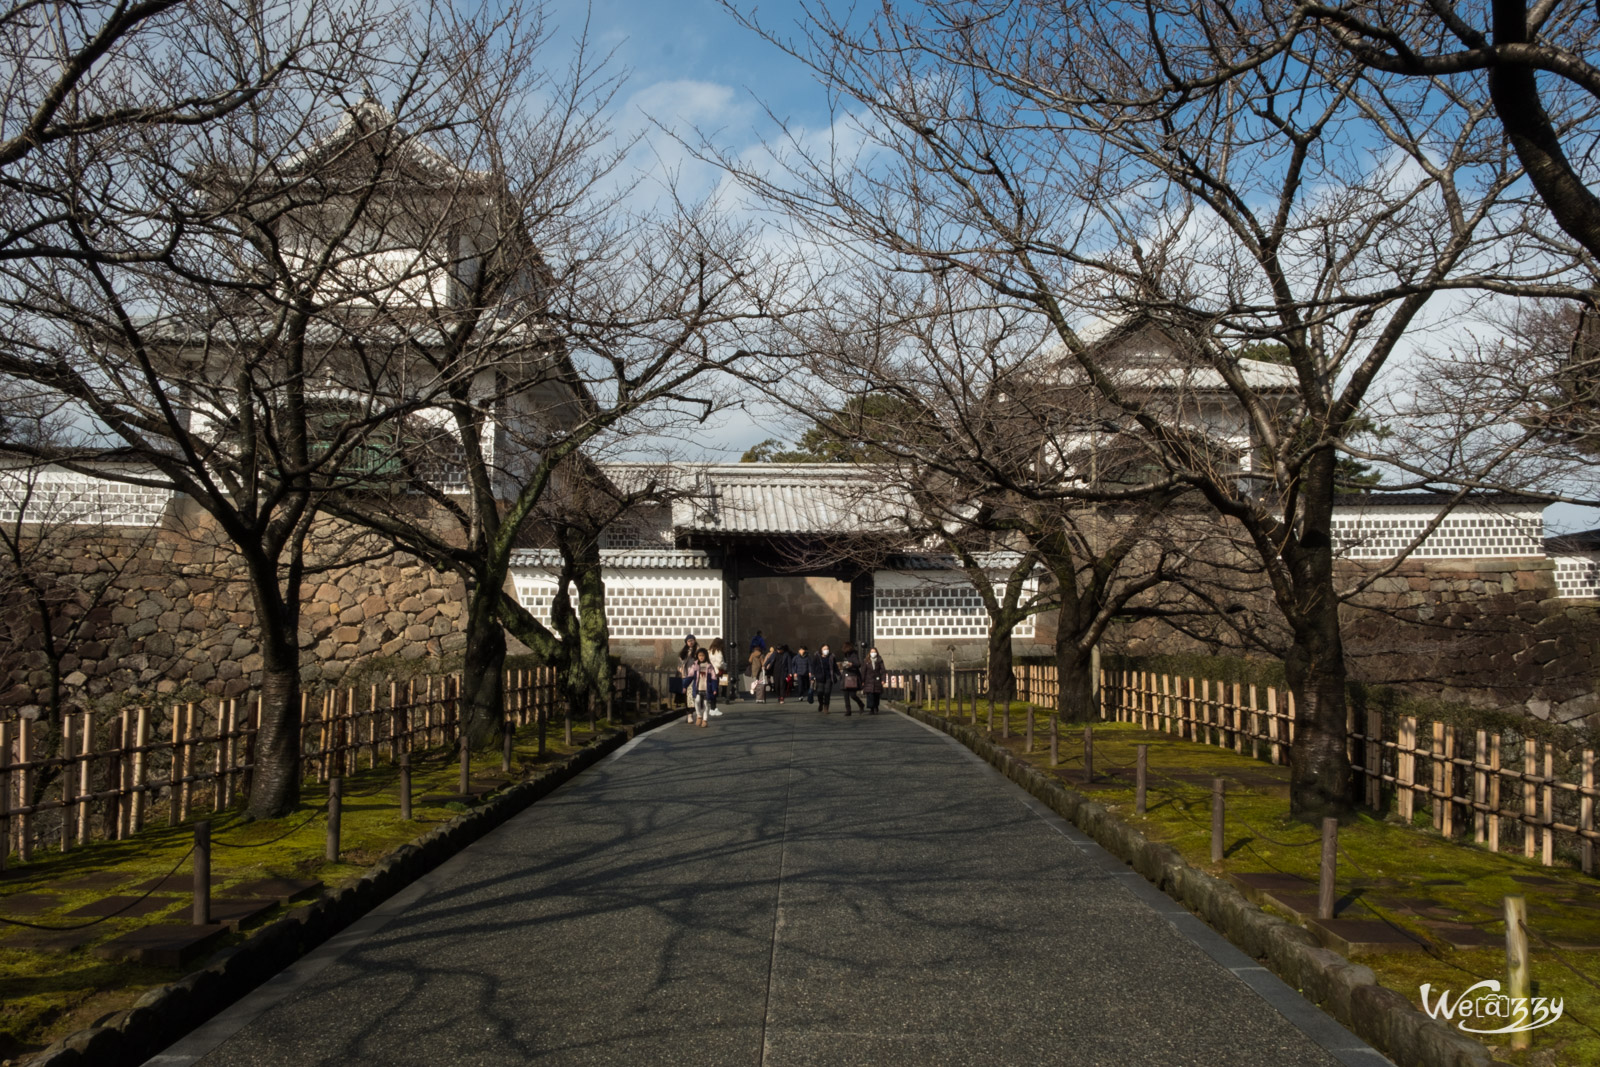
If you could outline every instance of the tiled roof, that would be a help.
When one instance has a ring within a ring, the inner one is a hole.
[[[913,571],[944,571],[961,569],[961,565],[955,556],[949,554],[903,553],[890,556],[885,561],[885,569]],[[1000,570],[1013,568],[1021,562],[1023,554],[1013,551],[974,553],[975,561],[986,570]]]
[[[712,565],[706,552],[691,550],[664,550],[603,550],[600,554],[601,566],[607,569],[647,569],[651,570],[672,569],[708,569]],[[553,549],[531,549],[514,552],[510,562],[514,568],[536,568],[554,570],[562,564],[559,552]]]
[[[899,493],[876,476],[872,465],[743,463],[739,464],[680,464],[670,468],[601,464],[619,485],[643,480],[644,472],[686,494],[672,505],[673,528],[684,531],[732,534],[803,534],[887,531],[900,529],[894,518],[906,509]]]

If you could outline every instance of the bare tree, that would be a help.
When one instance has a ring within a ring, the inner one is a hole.
[[[1598,131],[1595,122],[1600,96],[1600,68],[1592,62],[1600,31],[1590,6],[1564,0],[1547,0],[1530,5],[1524,0],[1491,0],[1474,4],[1434,0],[1423,3],[1379,4],[1362,1],[1347,3],[1311,3],[1298,6],[1284,28],[1291,35],[1305,27],[1318,27],[1359,61],[1379,71],[1440,84],[1482,78],[1488,89],[1488,101],[1531,184],[1562,230],[1588,252],[1592,272],[1594,257],[1600,257],[1600,201],[1590,189],[1595,177],[1590,161]],[[1478,100],[1478,94],[1469,90],[1459,99]]]
[[[11,173],[31,197],[18,208],[36,244],[48,240],[51,254],[7,261],[0,293],[9,341],[0,352],[0,372],[41,385],[67,399],[107,446],[133,454],[144,466],[116,477],[179,492],[199,505],[235,550],[254,598],[263,659],[260,722],[249,812],[265,818],[291,810],[298,799],[299,628],[307,539],[328,496],[392,485],[396,435],[456,382],[424,358],[441,340],[419,328],[419,310],[456,291],[473,254],[456,239],[494,210],[476,163],[492,155],[492,119],[545,35],[517,8],[495,20],[462,18],[448,10],[402,11],[355,4],[251,10],[183,7],[187,52],[165,41],[148,51],[167,65],[152,70],[113,51],[74,92],[81,98],[158,81],[184,99],[232,91],[230,107],[163,124],[105,123],[34,150]],[[85,455],[36,448],[31,455],[87,471]]]
[[[1536,214],[1511,196],[1522,172],[1471,86],[1413,81],[1374,70],[1317,37],[1285,36],[1269,17],[1218,3],[1172,12],[1137,3],[1081,8],[1029,2],[999,7],[954,1],[886,11],[861,30],[816,12],[790,47],[839,98],[854,154],[815,154],[798,134],[780,147],[777,170],[728,163],[835,255],[860,254],[891,271],[963,274],[1036,317],[1111,411],[1117,429],[1139,438],[1152,472],[1140,491],[1188,485],[1253,546],[1291,636],[1282,651],[1298,717],[1291,807],[1303,817],[1347,810],[1351,802],[1345,743],[1345,673],[1331,523],[1343,454],[1351,451],[1379,376],[1439,292],[1521,292],[1560,288],[1562,262],[1552,260]],[[1282,345],[1281,365],[1243,358],[1261,343]]]

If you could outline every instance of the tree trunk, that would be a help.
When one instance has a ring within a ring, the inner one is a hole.
[[[264,621],[261,644],[263,661],[260,695],[260,714],[247,815],[259,819],[277,818],[294,812],[300,795],[300,688],[298,642],[293,638],[285,640],[282,630]]]
[[[1306,464],[1302,495],[1303,516],[1298,537],[1285,547],[1284,557],[1293,583],[1290,603],[1280,603],[1295,639],[1285,659],[1286,679],[1295,700],[1295,738],[1291,750],[1290,811],[1296,818],[1315,819],[1349,813],[1352,807],[1346,731],[1346,668],[1333,570],[1332,521],[1335,455],[1330,449],[1315,456]]]
[[[1291,751],[1291,815],[1308,820],[1348,813],[1351,809],[1351,774],[1347,750],[1346,672],[1336,604],[1330,602],[1329,607],[1306,620],[1309,625],[1302,631],[1297,627],[1297,638],[1285,659],[1286,679],[1295,700],[1295,739]]]
[[[988,656],[987,660],[990,692],[996,704],[1007,703],[1014,699],[1016,693],[1012,639],[1013,625],[1001,625],[991,619],[988,641]]]
[[[586,559],[576,570],[578,601],[579,671],[588,689],[592,693],[597,707],[604,708],[610,691],[611,669],[609,650],[609,632],[605,612],[604,583],[596,546],[591,559]]]
[[[1058,680],[1057,712],[1063,722],[1086,722],[1098,717],[1098,710],[1093,705],[1092,646],[1080,647],[1075,634],[1067,632],[1065,613],[1063,611],[1055,644],[1055,656]]]
[[[506,655],[505,633],[498,616],[499,590],[488,590],[475,582],[468,609],[465,655],[462,680],[463,692],[462,710],[465,717],[464,727],[471,748],[482,748],[498,739],[504,718],[504,663]]]

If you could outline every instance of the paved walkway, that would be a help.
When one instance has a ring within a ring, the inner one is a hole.
[[[458,856],[152,1064],[272,1065],[718,1065],[984,1064],[1372,1065],[1386,1062],[951,740],[897,714],[823,718],[806,705],[735,705],[703,731],[680,723],[648,734]]]

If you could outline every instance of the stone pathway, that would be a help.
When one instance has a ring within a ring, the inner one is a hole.
[[[949,739],[897,715],[821,718],[812,707],[740,704],[701,730],[680,723],[648,734],[476,844],[152,1063],[165,1067],[342,1064],[741,1065],[958,1064],[1325,1065],[1387,1062]]]

